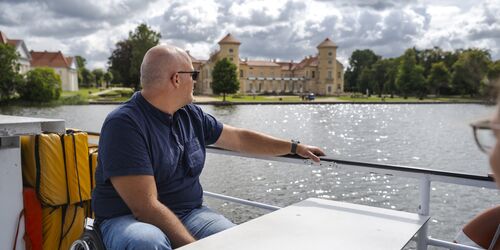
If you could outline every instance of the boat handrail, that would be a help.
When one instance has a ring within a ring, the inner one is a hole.
[[[207,152],[210,153],[251,158],[296,164],[309,165],[315,164],[321,166],[340,168],[340,165],[348,165],[350,171],[356,170],[381,174],[419,179],[420,202],[418,214],[426,216],[430,216],[430,194],[431,190],[430,186],[432,181],[492,189],[496,189],[495,181],[491,175],[478,175],[466,173],[438,170],[397,165],[382,164],[331,158],[329,157],[320,157],[321,163],[315,163],[309,159],[305,159],[296,155],[272,156],[263,156],[246,154],[227,150],[212,146],[207,146]],[[418,250],[426,249],[429,245],[459,250],[480,249],[473,247],[433,238],[428,235],[428,225],[426,224],[419,232],[416,241]],[[277,210],[271,205],[263,204],[229,196],[204,192],[208,196],[243,204],[270,210]]]
[[[423,177],[429,178],[430,181],[434,181],[447,183],[496,189],[495,181],[491,175],[478,175],[467,173],[456,172],[414,167],[397,165],[382,164],[359,161],[355,161],[325,157],[320,157],[321,161],[320,163],[315,163],[308,159],[303,158],[297,155],[269,156],[252,155],[223,149],[213,146],[207,146],[207,152],[211,153],[259,159],[297,164],[316,165],[324,167],[328,167],[341,168],[340,165],[347,165],[355,168],[353,170],[361,170],[367,172],[375,172],[379,174],[395,175],[399,176],[419,179]]]

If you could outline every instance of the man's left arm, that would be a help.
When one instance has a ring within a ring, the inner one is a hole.
[[[216,142],[215,145],[222,148],[234,151],[251,154],[275,156],[284,155],[291,153],[292,142],[254,131],[235,127],[224,124],[221,135]],[[320,162],[319,156],[325,155],[321,149],[317,147],[301,144],[297,144],[296,153],[304,158],[308,158],[316,162]]]

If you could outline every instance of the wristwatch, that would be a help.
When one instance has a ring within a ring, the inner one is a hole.
[[[299,143],[300,145],[300,141],[296,140],[293,140],[292,138],[291,143],[292,143],[291,148],[291,154],[296,154],[297,146]]]

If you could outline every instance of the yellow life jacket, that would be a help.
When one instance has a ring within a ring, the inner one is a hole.
[[[35,187],[42,204],[46,206],[55,206],[79,203],[91,199],[91,173],[89,167],[89,156],[88,141],[86,133],[74,130],[67,130],[66,134],[46,133],[37,135],[21,137],[22,166],[23,170],[23,181],[25,186]]]
[[[42,210],[42,221],[43,249],[58,249],[62,250],[69,249],[72,243],[82,235],[84,229],[85,213],[85,207],[80,206],[80,204],[74,205],[64,205],[56,207],[44,207]],[[84,202],[89,203],[90,201]]]
[[[68,249],[74,241],[78,239],[83,232],[85,217],[94,217],[91,207],[91,193],[95,185],[94,175],[97,165],[97,144],[89,148],[88,137],[87,133],[72,129],[67,129],[65,134],[49,133],[21,137],[22,172],[24,185],[35,188],[38,197],[42,206],[42,236],[44,249]]]

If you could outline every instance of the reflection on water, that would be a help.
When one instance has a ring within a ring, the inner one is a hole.
[[[489,172],[487,157],[477,149],[469,123],[478,119],[487,117],[495,108],[479,105],[342,105],[282,105],[202,106],[204,110],[212,114],[225,124],[253,129],[287,139],[298,139],[303,143],[321,146],[330,157],[351,160],[384,163],[471,173],[484,175]],[[310,197],[317,197],[413,212],[417,212],[419,197],[417,179],[399,178],[349,170],[348,166],[328,167],[294,165],[243,158],[208,154],[202,178],[203,185],[206,190],[281,206],[285,206]],[[499,191],[436,183],[432,184],[430,235],[451,241],[459,228],[474,215],[485,208],[500,203]],[[7,114],[66,119],[68,126],[98,132],[105,117],[116,105],[92,105],[87,106],[66,106],[47,108],[23,108],[1,107],[0,113]],[[207,203],[219,210],[238,223],[253,218],[266,212],[258,209],[207,199]]]

